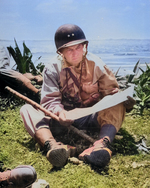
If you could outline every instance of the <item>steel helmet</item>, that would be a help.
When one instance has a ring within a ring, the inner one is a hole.
[[[60,49],[67,47],[78,44],[86,42],[87,43],[89,42],[87,41],[84,33],[81,28],[76,25],[72,24],[65,24],[61,26],[57,29],[57,30],[55,34],[55,44],[57,49],[57,53]]]

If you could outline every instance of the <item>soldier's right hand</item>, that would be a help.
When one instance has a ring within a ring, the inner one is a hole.
[[[65,118],[67,117],[66,113],[67,115],[67,111],[66,110],[62,110],[59,114],[59,123],[62,125],[66,126],[70,126],[74,121],[73,120]]]

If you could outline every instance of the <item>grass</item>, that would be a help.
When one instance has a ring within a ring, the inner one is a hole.
[[[3,171],[7,168],[14,168],[17,166],[22,164],[31,165],[35,168],[39,179],[45,179],[49,184],[51,188],[115,188],[135,188],[133,187],[142,188],[146,188],[150,187],[150,154],[141,153],[137,152],[135,147],[135,143],[139,141],[143,137],[149,140],[150,136],[150,130],[149,126],[150,116],[150,111],[145,111],[143,116],[140,116],[131,114],[127,114],[121,130],[119,132],[120,139],[115,139],[113,145],[113,155],[109,165],[103,169],[95,168],[85,164],[76,165],[72,163],[67,163],[64,168],[60,169],[53,169],[51,165],[46,158],[35,145],[36,145],[34,141],[26,131],[23,125],[22,119],[19,114],[19,106],[14,109],[7,109],[4,111],[0,111],[0,161],[4,162]]]

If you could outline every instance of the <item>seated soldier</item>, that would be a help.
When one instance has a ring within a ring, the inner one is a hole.
[[[58,122],[45,115],[44,113],[32,107],[31,105],[27,104],[22,107],[20,111],[25,126],[30,135],[44,148],[47,153],[47,158],[53,166],[62,167],[66,164],[68,157],[68,151],[64,145],[57,143],[53,135],[59,134],[63,129],[71,124],[79,129],[86,130],[92,129],[96,126],[100,128],[99,137],[92,147],[88,148],[79,155],[79,159],[80,159],[97,166],[103,167],[109,163],[112,153],[112,152],[109,146],[112,142],[116,134],[119,130],[125,117],[126,108],[133,108],[134,101],[131,97],[125,102],[79,119],[72,121],[74,120],[67,118],[67,111],[76,108],[83,108],[92,106],[107,95],[112,95],[120,90],[114,75],[107,67],[100,58],[90,53],[87,53],[88,42],[81,28],[72,24],[66,24],[59,27],[55,34],[55,40],[58,56],[50,61],[50,62],[45,68],[43,74],[43,84],[41,92],[41,105],[58,116],[59,120]]]

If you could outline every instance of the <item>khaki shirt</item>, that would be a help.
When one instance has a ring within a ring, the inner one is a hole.
[[[63,109],[69,110],[78,107],[87,107],[93,105],[104,97],[104,96],[109,95],[114,88],[118,88],[118,84],[113,74],[107,67],[100,58],[90,53],[88,53],[84,62],[80,63],[78,67],[70,66],[66,65],[63,60],[60,56],[55,57],[49,65],[44,68],[43,75],[43,84],[41,94],[41,105],[55,114]]]

